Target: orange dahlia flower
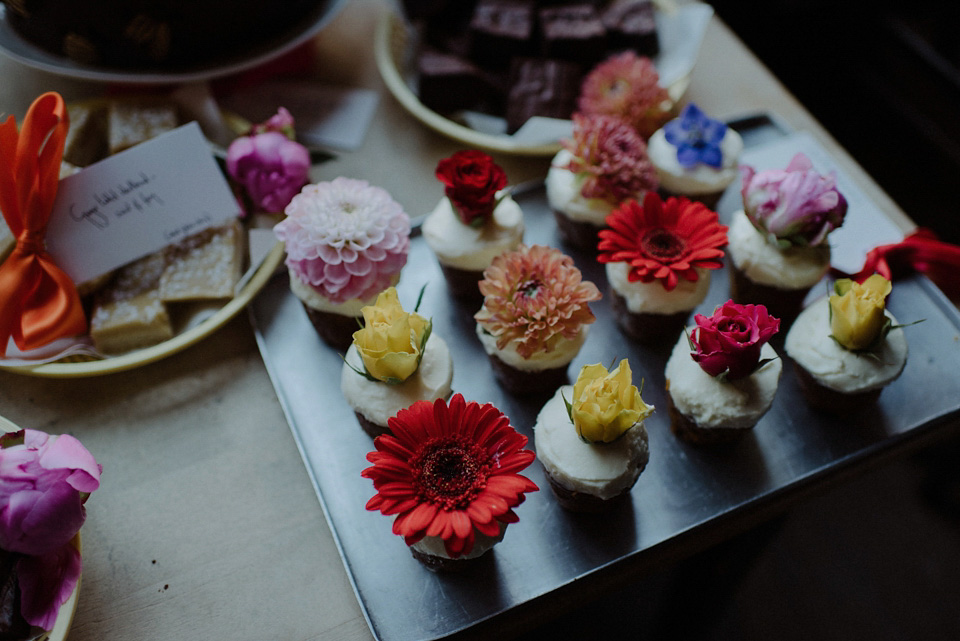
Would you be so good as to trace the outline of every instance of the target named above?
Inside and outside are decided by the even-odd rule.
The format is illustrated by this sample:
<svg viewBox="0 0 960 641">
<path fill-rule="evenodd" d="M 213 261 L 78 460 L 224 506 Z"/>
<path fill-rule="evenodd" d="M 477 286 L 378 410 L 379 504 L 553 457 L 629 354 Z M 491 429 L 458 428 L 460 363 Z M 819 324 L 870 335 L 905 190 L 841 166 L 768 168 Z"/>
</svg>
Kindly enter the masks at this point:
<svg viewBox="0 0 960 641">
<path fill-rule="evenodd" d="M 672 103 L 668 91 L 659 85 L 659 74 L 650 58 L 639 56 L 634 51 L 626 51 L 615 55 L 596 66 L 584 79 L 578 101 L 578 111 L 585 115 L 609 115 L 617 117 L 633 126 L 645 140 L 671 118 Z"/>
</svg>

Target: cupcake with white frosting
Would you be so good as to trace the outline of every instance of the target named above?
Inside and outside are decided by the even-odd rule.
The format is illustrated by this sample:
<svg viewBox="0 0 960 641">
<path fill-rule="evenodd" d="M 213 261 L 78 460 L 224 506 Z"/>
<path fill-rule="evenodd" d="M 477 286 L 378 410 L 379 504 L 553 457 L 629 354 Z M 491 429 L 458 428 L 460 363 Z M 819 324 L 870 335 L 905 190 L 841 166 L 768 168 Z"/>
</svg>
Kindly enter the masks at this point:
<svg viewBox="0 0 960 641">
<path fill-rule="evenodd" d="M 484 296 L 483 306 L 475 315 L 477 334 L 501 385 L 514 394 L 534 394 L 552 391 L 567 380 L 567 368 L 586 340 L 589 326 L 596 319 L 588 303 L 601 299 L 601 294 L 592 282 L 585 281 L 570 257 L 553 248 L 537 245 L 530 247 L 522 245 L 517 250 L 499 255 L 485 272 L 479 287 Z"/>
<path fill-rule="evenodd" d="M 454 297 L 479 303 L 482 298 L 477 285 L 483 277 L 483 272 L 497 255 L 516 248 L 522 241 L 524 230 L 523 211 L 506 190 L 507 178 L 501 167 L 494 163 L 490 156 L 480 151 L 469 150 L 459 152 L 437 163 L 436 176 L 445 185 L 445 195 L 424 221 L 421 228 L 425 240 L 438 259 L 451 293 Z"/>
<path fill-rule="evenodd" d="M 564 148 L 553 158 L 546 180 L 546 193 L 549 204 L 554 213 L 561 236 L 569 245 L 586 252 L 596 252 L 599 231 L 605 227 L 607 216 L 624 201 L 630 199 L 642 201 L 646 193 L 657 189 L 656 173 L 647 156 L 647 145 L 634 128 L 611 116 L 598 116 L 588 117 L 575 114 L 573 118 L 573 139 L 563 142 Z"/>
<path fill-rule="evenodd" d="M 722 122 L 710 118 L 694 104 L 690 103 L 681 112 L 678 118 L 671 120 L 653 134 L 648 141 L 648 154 L 657 174 L 660 192 L 664 197 L 683 196 L 703 203 L 713 210 L 725 191 L 738 175 L 738 161 L 743 148 L 743 141 L 739 134 Z"/>
<path fill-rule="evenodd" d="M 639 342 L 650 343 L 665 339 L 671 340 L 684 326 L 689 315 L 706 297 L 710 283 L 710 272 L 722 266 L 723 248 L 727 243 L 726 226 L 720 224 L 718 215 L 701 203 L 669 197 L 664 203 L 657 194 L 650 192 L 641 204 L 631 200 L 624 203 L 607 218 L 608 228 L 600 232 L 598 261 L 606 264 L 606 273 L 615 317 L 622 331 Z"/>
<path fill-rule="evenodd" d="M 397 283 L 409 252 L 410 218 L 383 188 L 369 185 L 366 181 L 339 177 L 334 180 L 305 186 L 286 207 L 286 218 L 274 227 L 275 235 L 285 243 L 291 290 L 302 303 L 318 334 L 330 345 L 340 350 L 347 349 L 360 320 L 362 307 L 373 303 L 379 293 Z"/>
<path fill-rule="evenodd" d="M 373 437 L 386 432 L 389 419 L 399 411 L 420 400 L 446 399 L 452 393 L 453 363 L 447 344 L 442 338 L 432 333 L 432 322 L 415 312 L 404 312 L 394 287 L 390 287 L 378 296 L 375 304 L 363 308 L 364 327 L 354 333 L 352 343 L 345 356 L 341 376 L 341 390 L 344 398 L 354 411 L 361 426 Z"/>
<path fill-rule="evenodd" d="M 853 413 L 875 402 L 885 387 L 900 376 L 906 364 L 908 349 L 905 333 L 885 306 L 885 300 L 892 289 L 890 282 L 877 273 L 860 284 L 848 279 L 839 279 L 834 285 L 834 293 L 814 302 L 799 315 L 787 335 L 784 349 L 792 360 L 804 396 L 810 405 L 817 409 L 836 414 Z"/>
<path fill-rule="evenodd" d="M 753 428 L 771 407 L 777 391 L 783 365 L 768 340 L 779 330 L 780 321 L 769 315 L 762 305 L 740 305 L 729 301 L 716 309 L 711 317 L 695 315 L 696 327 L 678 340 L 666 365 L 665 375 L 672 431 L 683 440 L 695 444 L 723 443 L 736 440 Z"/>
<path fill-rule="evenodd" d="M 804 154 L 796 154 L 785 170 L 773 169 L 757 172 L 749 166 L 742 166 L 742 193 L 744 209 L 735 213 L 730 223 L 728 251 L 732 260 L 731 289 L 734 301 L 762 304 L 789 325 L 800 311 L 809 289 L 824 277 L 829 269 L 831 254 L 827 235 L 843 223 L 847 210 L 847 201 L 837 189 L 834 174 L 822 175 L 815 171 L 809 159 Z"/>
<path fill-rule="evenodd" d="M 602 512 L 611 508 L 632 489 L 649 460 L 649 441 L 643 422 L 655 408 L 644 402 L 632 379 L 629 363 L 623 359 L 615 370 L 609 372 L 602 364 L 584 365 L 574 385 L 562 386 L 540 411 L 534 429 L 535 449 L 556 497 L 561 506 L 572 511 L 585 512 Z"/>
</svg>

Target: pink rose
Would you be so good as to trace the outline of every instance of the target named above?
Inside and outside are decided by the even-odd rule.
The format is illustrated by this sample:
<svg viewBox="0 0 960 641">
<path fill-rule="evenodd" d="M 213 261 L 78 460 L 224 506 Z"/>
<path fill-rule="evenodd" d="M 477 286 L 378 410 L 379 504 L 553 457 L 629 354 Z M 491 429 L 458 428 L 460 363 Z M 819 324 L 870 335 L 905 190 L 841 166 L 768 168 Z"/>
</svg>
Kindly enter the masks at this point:
<svg viewBox="0 0 960 641">
<path fill-rule="evenodd" d="M 0 548 L 23 555 L 17 563 L 22 602 L 22 614 L 29 623 L 50 630 L 61 605 L 69 597 L 80 575 L 80 555 L 70 542 L 85 520 L 84 502 L 89 494 L 99 487 L 101 467 L 77 439 L 69 435 L 51 436 L 35 430 L 23 430 L 23 444 L 10 445 L 0 450 Z"/>
<path fill-rule="evenodd" d="M 255 207 L 270 213 L 281 212 L 307 182 L 309 178 L 310 158 L 307 149 L 276 130 L 239 138 L 233 141 L 227 151 L 227 170 L 231 177 L 243 187 Z"/>
<path fill-rule="evenodd" d="M 696 350 L 690 354 L 707 374 L 714 377 L 725 373 L 728 380 L 743 378 L 753 373 L 760 361 L 761 346 L 779 331 L 780 320 L 771 316 L 763 305 L 740 305 L 730 300 L 717 308 L 710 318 L 700 314 L 695 315 L 696 326 L 689 338 Z"/>
</svg>

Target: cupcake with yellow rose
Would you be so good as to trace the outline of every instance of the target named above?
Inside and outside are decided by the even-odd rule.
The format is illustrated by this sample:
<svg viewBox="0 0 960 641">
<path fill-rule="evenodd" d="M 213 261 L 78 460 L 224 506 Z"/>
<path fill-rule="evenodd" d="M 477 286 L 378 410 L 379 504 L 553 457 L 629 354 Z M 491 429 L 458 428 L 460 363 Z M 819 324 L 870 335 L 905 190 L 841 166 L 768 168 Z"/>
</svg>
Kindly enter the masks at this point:
<svg viewBox="0 0 960 641">
<path fill-rule="evenodd" d="M 534 429 L 535 449 L 555 496 L 562 507 L 571 511 L 596 513 L 608 510 L 629 493 L 649 461 L 649 446 L 644 421 L 655 408 L 644 402 L 638 389 L 632 382 L 632 372 L 627 360 L 623 360 L 611 371 L 599 363 L 582 367 L 575 384 L 562 386 L 540 411 Z"/>
<path fill-rule="evenodd" d="M 814 302 L 801 313 L 787 334 L 785 348 L 792 361 L 804 396 L 809 404 L 816 409 L 838 414 L 851 413 L 875 402 L 884 388 L 900 376 L 906 364 L 908 347 L 903 328 L 886 308 L 885 302 L 892 289 L 891 283 L 880 274 L 873 274 L 861 284 L 847 278 L 835 281 L 832 294 Z"/>
<path fill-rule="evenodd" d="M 345 356 L 341 376 L 341 390 L 345 399 L 354 411 L 362 428 L 373 437 L 388 432 L 388 420 L 400 411 L 421 400 L 432 401 L 449 397 L 452 391 L 453 363 L 448 347 L 444 340 L 432 333 L 432 322 L 416 312 L 406 312 L 400 303 L 396 289 L 391 287 L 378 295 L 375 304 L 362 308 L 364 327 L 353 334 L 353 341 Z"/>
</svg>

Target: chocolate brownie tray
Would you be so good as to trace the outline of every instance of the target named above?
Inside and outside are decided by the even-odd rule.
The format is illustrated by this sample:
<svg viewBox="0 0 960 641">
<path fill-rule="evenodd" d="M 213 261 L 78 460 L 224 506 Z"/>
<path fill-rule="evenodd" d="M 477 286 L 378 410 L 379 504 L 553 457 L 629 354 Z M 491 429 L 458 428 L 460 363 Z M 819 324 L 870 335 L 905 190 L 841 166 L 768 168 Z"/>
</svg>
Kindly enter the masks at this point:
<svg viewBox="0 0 960 641">
<path fill-rule="evenodd" d="M 813 412 L 803 401 L 791 364 L 786 362 L 774 406 L 748 437 L 731 447 L 716 449 L 686 445 L 670 433 L 663 371 L 674 341 L 649 347 L 630 342 L 617 328 L 607 295 L 592 306 L 598 318 L 570 372 L 573 376 L 583 364 L 629 358 L 636 380 L 644 379 L 643 398 L 657 408 L 646 424 L 650 439 L 651 461 L 626 501 L 606 515 L 571 514 L 559 507 L 537 462 L 524 472 L 541 488 L 516 509 L 520 521 L 510 526 L 503 541 L 466 573 L 433 573 L 412 557 L 401 537 L 391 534 L 392 519 L 363 507 L 374 492 L 371 481 L 360 476 L 373 445 L 339 392 L 342 357 L 321 342 L 283 276 L 277 276 L 250 307 L 261 352 L 372 633 L 383 641 L 484 637 L 505 624 L 518 631 L 641 577 L 653 567 L 690 555 L 770 518 L 806 495 L 936 436 L 960 415 L 960 403 L 955 376 L 960 369 L 960 314 L 924 276 L 897 281 L 889 307 L 900 321 L 926 320 L 906 330 L 911 352 L 903 376 L 888 387 L 871 410 L 842 420 Z M 532 427 L 546 397 L 513 398 L 497 384 L 474 331 L 473 312 L 450 299 L 439 266 L 422 238 L 415 238 L 399 287 L 401 300 L 415 301 L 421 286 L 427 285 L 420 312 L 433 317 L 434 331 L 449 343 L 455 364 L 454 389 L 470 400 L 494 403 L 534 445 Z M 868 248 L 896 240 L 902 235 L 841 171 L 837 182 L 852 204 L 843 233 L 832 239 L 836 264 L 846 270 L 858 269 Z M 784 167 L 795 151 L 805 151 L 820 172 L 834 168 L 833 160 L 810 136 L 785 132 L 763 116 L 731 123 L 744 133 L 748 148 L 742 161 L 757 168 Z M 527 221 L 527 243 L 553 245 L 571 255 L 586 277 L 606 292 L 605 272 L 594 259 L 562 245 L 541 186 L 515 194 Z M 708 297 L 698 311 L 707 313 L 730 297 L 726 267 L 714 275 Z M 735 183 L 718 206 L 723 222 L 738 208 L 740 195 Z M 825 282 L 811 296 L 826 294 Z M 773 345 L 782 353 L 782 337 Z"/>
</svg>

